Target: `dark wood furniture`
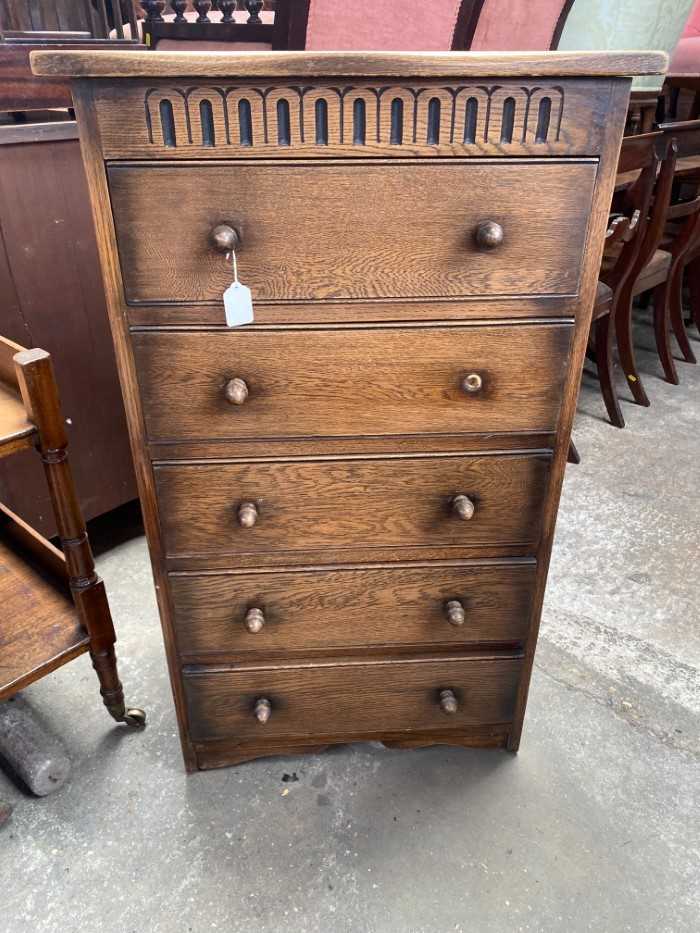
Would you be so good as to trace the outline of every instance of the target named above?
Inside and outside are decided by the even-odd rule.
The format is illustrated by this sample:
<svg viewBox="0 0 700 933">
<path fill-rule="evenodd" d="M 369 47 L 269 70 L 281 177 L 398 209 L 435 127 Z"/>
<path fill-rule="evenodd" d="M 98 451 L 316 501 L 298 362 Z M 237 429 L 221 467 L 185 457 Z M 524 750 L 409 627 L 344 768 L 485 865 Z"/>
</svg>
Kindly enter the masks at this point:
<svg viewBox="0 0 700 933">
<path fill-rule="evenodd" d="M 227 54 L 40 54 L 32 60 L 39 74 L 74 76 L 73 88 L 158 594 L 187 769 L 214 767 L 266 755 L 370 738 L 405 747 L 438 743 L 519 748 L 553 532 L 629 95 L 630 75 L 661 70 L 661 54 Z M 232 247 L 241 280 L 253 290 L 255 323 L 226 329 L 221 296 L 232 280 Z"/>
<path fill-rule="evenodd" d="M 693 282 L 697 275 L 697 258 L 700 253 L 700 120 L 695 120 L 662 124 L 659 128 L 674 142 L 677 152 L 672 199 L 667 215 L 667 224 L 662 245 L 672 257 L 666 280 L 661 287 L 660 299 L 667 307 L 663 330 L 656 335 L 667 381 L 675 384 L 679 381 L 670 345 L 669 321 L 685 362 L 697 363 L 686 331 L 683 306 L 683 284 L 684 272 L 689 269 L 688 281 Z M 700 321 L 700 317 L 694 311 L 694 318 Z M 696 292 L 693 284 L 691 296 Z M 695 305 L 691 298 L 691 308 Z"/>
<path fill-rule="evenodd" d="M 659 231 L 663 226 L 662 201 L 654 197 L 663 150 L 663 133 L 657 132 L 627 137 L 623 140 L 618 165 L 618 178 L 633 178 L 617 193 L 614 204 L 615 208 L 607 234 L 600 276 L 609 291 L 609 300 L 598 301 L 593 309 L 590 352 L 596 363 L 601 390 L 610 422 L 621 429 L 625 424 L 615 386 L 614 357 L 614 340 L 621 327 L 618 318 L 622 316 L 629 331 L 629 339 L 624 348 L 631 342 L 631 312 L 634 287 L 639 271 L 654 253 Z M 651 225 L 655 225 L 652 236 L 647 240 Z M 622 356 L 623 367 L 628 357 Z M 668 178 L 668 167 L 663 177 Z"/>
<path fill-rule="evenodd" d="M 230 43 L 261 44 L 273 50 L 303 50 L 305 43 L 310 0 L 275 0 L 274 4 L 265 4 L 260 0 L 197 0 L 142 0 L 141 5 L 146 15 L 142 25 L 145 47 L 155 50 L 162 40 L 181 43 Z M 164 14 L 174 14 L 174 18 L 164 19 Z M 198 17 L 188 16 L 192 10 Z M 267 8 L 274 6 L 274 11 Z"/>
<path fill-rule="evenodd" d="M 67 454 L 68 440 L 49 354 L 42 350 L 29 350 L 0 337 L 0 457 L 7 457 L 35 447 L 40 455 L 59 532 L 61 549 L 57 548 L 5 506 L 0 503 L 0 599 L 3 609 L 0 625 L 0 702 L 83 652 L 89 651 L 100 685 L 103 701 L 112 718 L 132 726 L 144 726 L 146 717 L 141 709 L 127 709 L 118 675 L 114 646 L 116 639 L 104 585 L 96 573 L 84 519 L 80 513 Z"/>
<path fill-rule="evenodd" d="M 174 43 L 186 43 L 211 48 L 211 43 L 224 45 L 234 43 L 266 45 L 272 50 L 301 50 L 305 48 L 311 0 L 200 0 L 142 0 L 141 5 L 146 16 L 142 25 L 144 44 L 154 51 L 164 39 L 172 51 Z M 484 0 L 462 0 L 458 8 L 451 41 L 452 50 L 465 50 L 470 48 Z M 316 0 L 318 16 L 333 16 L 333 10 L 324 11 L 323 0 Z M 419 15 L 431 15 L 428 8 Z"/>
<path fill-rule="evenodd" d="M 82 512 L 87 521 L 135 498 L 137 493 L 125 419 L 109 327 L 94 228 L 75 122 L 65 120 L 49 123 L 0 126 L 0 332 L 24 346 L 41 346 L 51 353 L 61 389 L 71 447 L 71 459 Z M 0 499 L 48 538 L 56 535 L 57 528 L 41 466 L 30 452 L 0 463 Z"/>
<path fill-rule="evenodd" d="M 4 0 L 0 6 L 0 110 L 21 114 L 26 111 L 71 107 L 69 83 L 61 78 L 39 78 L 31 73 L 29 59 L 30 51 L 43 48 L 64 49 L 96 48 L 109 42 L 118 47 L 128 48 L 138 40 L 135 8 L 131 0 L 20 0 Z"/>
<path fill-rule="evenodd" d="M 672 204 L 674 183 L 692 180 L 693 171 L 687 163 L 692 162 L 700 148 L 700 121 L 662 124 L 657 146 L 661 159 L 647 215 L 646 229 L 614 311 L 620 360 L 636 404 L 649 406 L 650 402 L 637 367 L 633 336 L 633 300 L 650 292 L 653 296 L 655 341 L 666 380 L 676 385 L 679 381 L 670 341 L 671 326 L 685 359 L 694 362 L 683 319 L 682 292 L 683 272 L 700 240 L 700 200 L 697 196 L 699 178 L 692 186 L 692 196 Z M 643 175 L 627 192 L 641 192 L 645 183 Z M 624 253 L 618 259 L 620 265 L 624 264 Z M 687 162 L 679 169 L 680 158 Z M 659 134 L 648 134 L 648 140 Z M 632 139 L 644 140 L 641 136 Z"/>
</svg>

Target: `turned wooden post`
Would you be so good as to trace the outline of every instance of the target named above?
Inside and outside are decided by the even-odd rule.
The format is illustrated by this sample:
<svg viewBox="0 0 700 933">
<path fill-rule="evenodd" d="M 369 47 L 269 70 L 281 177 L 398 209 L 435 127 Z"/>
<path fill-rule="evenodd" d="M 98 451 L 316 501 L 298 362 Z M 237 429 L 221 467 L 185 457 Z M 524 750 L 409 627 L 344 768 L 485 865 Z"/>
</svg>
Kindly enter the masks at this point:
<svg viewBox="0 0 700 933">
<path fill-rule="evenodd" d="M 144 725 L 145 717 L 142 710 L 125 708 L 123 692 L 118 676 L 114 646 L 116 638 L 104 584 L 97 574 L 84 520 L 79 506 L 67 453 L 68 440 L 50 355 L 43 349 L 24 350 L 14 356 L 16 374 L 24 405 L 38 432 L 37 449 L 42 459 L 61 544 L 66 560 L 69 585 L 80 619 L 90 638 L 90 656 L 99 680 L 104 704 L 114 719 L 132 725 Z"/>
</svg>

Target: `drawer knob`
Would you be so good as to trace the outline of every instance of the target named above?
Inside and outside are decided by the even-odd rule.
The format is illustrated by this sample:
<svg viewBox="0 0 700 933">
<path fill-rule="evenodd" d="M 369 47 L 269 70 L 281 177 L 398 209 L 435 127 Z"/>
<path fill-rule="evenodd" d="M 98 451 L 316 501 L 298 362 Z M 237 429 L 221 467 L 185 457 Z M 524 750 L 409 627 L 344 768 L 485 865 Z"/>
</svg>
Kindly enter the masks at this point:
<svg viewBox="0 0 700 933">
<path fill-rule="evenodd" d="M 254 526 L 258 520 L 259 514 L 256 504 L 252 502 L 247 501 L 240 504 L 238 510 L 238 522 L 241 527 L 246 528 L 250 528 Z"/>
<path fill-rule="evenodd" d="M 470 373 L 463 378 L 461 385 L 463 391 L 468 394 L 475 394 L 482 390 L 483 382 L 482 376 L 478 373 Z"/>
<path fill-rule="evenodd" d="M 258 608 L 250 608 L 246 614 L 244 622 L 247 629 L 251 634 L 256 634 L 261 631 L 265 623 L 265 617 L 262 609 Z"/>
<path fill-rule="evenodd" d="M 485 251 L 492 250 L 499 247 L 503 243 L 504 237 L 504 231 L 501 225 L 494 221 L 482 221 L 476 228 L 475 239 L 478 248 Z"/>
<path fill-rule="evenodd" d="M 475 505 L 466 495 L 460 494 L 454 497 L 451 502 L 453 514 L 455 515 L 460 519 L 464 521 L 470 520 L 473 516 L 475 512 Z"/>
<path fill-rule="evenodd" d="M 238 232 L 231 225 L 221 224 L 213 228 L 210 234 L 210 242 L 214 249 L 221 253 L 226 254 L 233 252 L 240 247 L 242 241 Z"/>
<path fill-rule="evenodd" d="M 454 626 L 462 626 L 465 622 L 466 617 L 463 604 L 458 600 L 449 600 L 445 606 L 445 613 L 447 621 Z"/>
<path fill-rule="evenodd" d="M 440 691 L 439 700 L 441 710 L 446 714 L 451 715 L 455 714 L 458 710 L 458 702 L 454 692 L 450 689 L 444 689 Z"/>
<path fill-rule="evenodd" d="M 254 706 L 254 715 L 258 722 L 265 725 L 270 718 L 272 710 L 272 706 L 269 700 L 265 697 L 256 699 Z"/>
<path fill-rule="evenodd" d="M 249 393 L 248 387 L 244 379 L 236 377 L 226 383 L 224 392 L 227 401 L 232 404 L 236 405 L 240 405 L 244 404 L 248 397 Z"/>
</svg>

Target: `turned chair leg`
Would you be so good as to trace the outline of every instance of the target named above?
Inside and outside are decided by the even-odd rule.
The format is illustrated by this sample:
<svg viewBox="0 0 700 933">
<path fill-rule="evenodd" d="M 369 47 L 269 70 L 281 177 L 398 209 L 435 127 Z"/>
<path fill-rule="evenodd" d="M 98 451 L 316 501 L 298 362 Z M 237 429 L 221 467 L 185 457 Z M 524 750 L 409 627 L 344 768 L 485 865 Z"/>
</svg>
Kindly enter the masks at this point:
<svg viewBox="0 0 700 933">
<path fill-rule="evenodd" d="M 619 428 L 624 428 L 625 422 L 614 386 L 613 343 L 614 330 L 610 313 L 596 320 L 593 325 L 594 331 L 595 355 L 599 381 L 608 416 L 612 424 Z"/>
<path fill-rule="evenodd" d="M 628 292 L 618 300 L 615 317 L 615 327 L 620 361 L 635 402 L 649 408 L 650 402 L 643 386 L 637 367 L 634 349 L 632 323 L 632 295 Z"/>
<path fill-rule="evenodd" d="M 657 351 L 663 368 L 666 381 L 675 385 L 680 384 L 671 349 L 669 329 L 669 301 L 672 283 L 668 281 L 655 287 L 653 296 L 654 306 L 653 319 Z"/>
<path fill-rule="evenodd" d="M 696 363 L 696 358 L 690 345 L 683 315 L 682 294 L 683 270 L 680 268 L 674 271 L 670 287 L 669 313 L 672 328 L 685 362 Z"/>
<path fill-rule="evenodd" d="M 29 350 L 16 355 L 15 364 L 23 400 L 38 431 L 38 450 L 43 464 L 66 566 L 69 585 L 80 620 L 90 639 L 89 650 L 99 681 L 104 704 L 112 717 L 131 726 L 144 726 L 145 714 L 141 709 L 127 709 L 118 675 L 114 646 L 116 638 L 103 582 L 97 575 L 83 515 L 79 506 L 67 453 L 67 437 L 50 355 L 42 350 Z"/>
</svg>

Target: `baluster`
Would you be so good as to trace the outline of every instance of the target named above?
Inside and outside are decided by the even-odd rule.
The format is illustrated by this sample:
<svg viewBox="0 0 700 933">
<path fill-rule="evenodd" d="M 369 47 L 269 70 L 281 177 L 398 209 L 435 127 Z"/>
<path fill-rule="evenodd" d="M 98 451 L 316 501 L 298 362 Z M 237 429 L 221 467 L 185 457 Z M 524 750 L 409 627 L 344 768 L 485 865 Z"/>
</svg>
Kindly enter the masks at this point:
<svg viewBox="0 0 700 933">
<path fill-rule="evenodd" d="M 222 14 L 222 23 L 230 23 L 234 22 L 234 13 L 236 6 L 236 0 L 219 0 L 218 6 Z"/>
<path fill-rule="evenodd" d="M 140 0 L 142 9 L 144 10 L 146 22 L 164 22 L 162 14 L 166 4 L 165 0 Z"/>
<path fill-rule="evenodd" d="M 187 7 L 187 0 L 170 0 L 170 5 L 175 15 L 174 23 L 184 23 L 186 20 L 184 13 Z"/>
<path fill-rule="evenodd" d="M 245 7 L 249 13 L 249 17 L 247 21 L 248 24 L 261 24 L 262 21 L 259 15 L 260 12 L 263 7 L 263 0 L 245 0 Z"/>
<path fill-rule="evenodd" d="M 198 14 L 197 23 L 209 23 L 210 21 L 208 15 L 212 5 L 212 0 L 193 0 L 193 5 Z"/>
</svg>

